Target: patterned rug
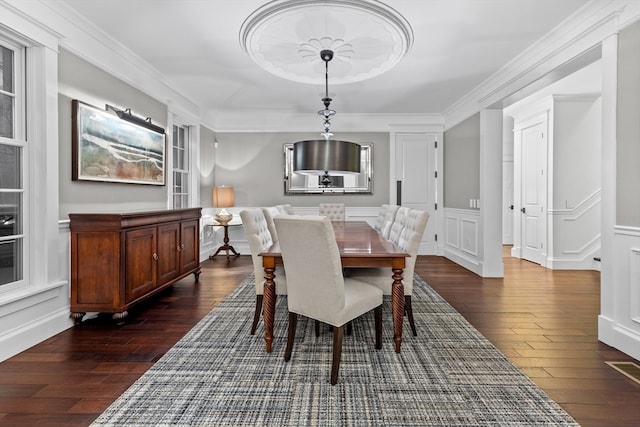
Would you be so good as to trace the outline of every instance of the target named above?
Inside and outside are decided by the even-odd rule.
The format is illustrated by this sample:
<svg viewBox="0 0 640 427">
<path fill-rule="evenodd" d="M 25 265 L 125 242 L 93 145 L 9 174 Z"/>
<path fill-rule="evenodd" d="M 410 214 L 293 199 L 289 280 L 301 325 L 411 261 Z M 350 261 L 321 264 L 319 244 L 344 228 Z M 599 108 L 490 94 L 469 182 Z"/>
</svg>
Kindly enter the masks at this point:
<svg viewBox="0 0 640 427">
<path fill-rule="evenodd" d="M 338 384 L 331 387 L 329 380 L 331 361 L 332 333 L 324 326 L 319 337 L 315 337 L 313 321 L 300 317 L 291 361 L 285 364 L 283 357 L 286 340 L 287 313 L 285 297 L 278 297 L 273 352 L 267 355 L 261 327 L 253 337 L 249 332 L 255 301 L 255 289 L 251 275 L 198 324 L 97 419 L 93 426 L 438 426 L 576 426 L 576 422 L 512 364 L 453 308 L 417 275 L 414 284 L 413 305 L 418 337 L 412 336 L 406 319 L 401 354 L 395 354 L 389 300 L 385 299 L 383 315 L 383 349 L 375 350 L 373 313 L 368 313 L 354 322 L 352 336 L 345 335 Z"/>
</svg>

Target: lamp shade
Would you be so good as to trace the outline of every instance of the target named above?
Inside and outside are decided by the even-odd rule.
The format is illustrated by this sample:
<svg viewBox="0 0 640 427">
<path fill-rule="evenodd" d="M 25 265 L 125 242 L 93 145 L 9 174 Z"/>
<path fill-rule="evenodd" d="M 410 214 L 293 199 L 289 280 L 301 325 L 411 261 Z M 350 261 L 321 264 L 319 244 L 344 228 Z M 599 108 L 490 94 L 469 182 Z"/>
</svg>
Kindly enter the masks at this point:
<svg viewBox="0 0 640 427">
<path fill-rule="evenodd" d="M 215 207 L 222 208 L 234 206 L 234 188 L 227 186 L 215 186 L 212 191 L 213 205 Z"/>
<path fill-rule="evenodd" d="M 294 143 L 293 156 L 293 168 L 296 173 L 311 175 L 322 175 L 326 172 L 337 174 L 358 174 L 361 170 L 361 149 L 359 144 L 351 142 L 336 140 L 307 140 Z"/>
</svg>

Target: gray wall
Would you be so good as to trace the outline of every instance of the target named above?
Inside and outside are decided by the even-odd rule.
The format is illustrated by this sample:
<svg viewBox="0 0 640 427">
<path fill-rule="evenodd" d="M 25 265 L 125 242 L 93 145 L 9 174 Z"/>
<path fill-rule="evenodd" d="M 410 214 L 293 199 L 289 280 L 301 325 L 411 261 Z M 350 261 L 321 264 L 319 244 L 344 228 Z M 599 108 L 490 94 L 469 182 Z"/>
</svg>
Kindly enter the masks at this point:
<svg viewBox="0 0 640 427">
<path fill-rule="evenodd" d="M 469 199 L 480 199 L 480 114 L 478 113 L 444 132 L 444 205 L 448 208 L 469 209 Z"/>
<path fill-rule="evenodd" d="M 236 206 L 264 206 L 287 203 L 297 206 L 316 206 L 321 202 L 343 202 L 350 206 L 378 206 L 389 201 L 389 133 L 384 132 L 358 133 L 343 132 L 338 135 L 340 139 L 363 143 L 373 143 L 374 170 L 373 175 L 373 195 L 314 195 L 284 196 L 283 173 L 284 160 L 283 144 L 318 137 L 318 133 L 214 133 L 211 129 L 200 127 L 200 155 L 198 166 L 200 189 L 200 206 L 211 207 L 211 187 L 215 185 L 229 185 L 235 187 Z M 119 212 L 163 209 L 167 207 L 167 187 L 163 186 L 77 181 L 71 181 L 71 100 L 77 99 L 101 109 L 107 104 L 122 108 L 131 108 L 134 113 L 151 117 L 153 123 L 166 127 L 167 106 L 65 50 L 61 50 L 59 58 L 59 114 L 60 162 L 59 175 L 60 197 L 60 219 L 67 219 L 69 213 L 80 212 Z M 214 149 L 214 139 L 218 140 L 218 147 Z"/>
<path fill-rule="evenodd" d="M 349 206 L 378 206 L 389 201 L 389 133 L 355 133 L 342 132 L 336 136 L 343 140 L 361 143 L 372 143 L 374 164 L 373 181 L 373 194 L 361 195 L 284 195 L 284 184 L 283 180 L 284 160 L 283 144 L 301 140 L 318 138 L 318 133 L 216 133 L 218 144 L 213 155 L 216 160 L 214 179 L 200 184 L 202 207 L 211 207 L 211 184 L 233 186 L 235 190 L 235 206 L 267 206 L 287 203 L 297 207 L 316 206 L 321 202 L 343 202 Z M 205 148 L 208 142 L 203 140 L 201 144 L 201 152 Z"/>
<path fill-rule="evenodd" d="M 618 41 L 618 88 L 617 131 L 616 224 L 620 225 L 636 227 L 640 226 L 640 88 L 640 25 L 639 21 L 619 32 Z"/>
<path fill-rule="evenodd" d="M 122 108 L 131 108 L 133 112 L 151 118 L 153 123 L 166 127 L 167 107 L 161 103 L 85 61 L 62 49 L 59 56 L 59 95 L 58 99 L 59 115 L 59 180 L 60 198 L 59 219 L 67 219 L 70 212 L 118 212 L 163 209 L 167 207 L 167 190 L 166 186 L 78 181 L 71 181 L 72 166 L 71 161 L 72 134 L 71 101 L 76 99 L 102 109 L 108 104 Z"/>
</svg>

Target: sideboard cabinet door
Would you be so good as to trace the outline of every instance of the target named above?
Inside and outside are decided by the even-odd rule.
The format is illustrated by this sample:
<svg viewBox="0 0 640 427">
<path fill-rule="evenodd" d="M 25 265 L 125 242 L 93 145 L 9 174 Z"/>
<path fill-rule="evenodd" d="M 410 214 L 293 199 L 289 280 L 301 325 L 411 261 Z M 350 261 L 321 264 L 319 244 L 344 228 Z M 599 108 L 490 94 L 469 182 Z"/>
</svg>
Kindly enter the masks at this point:
<svg viewBox="0 0 640 427">
<path fill-rule="evenodd" d="M 159 241 L 158 254 L 159 252 L 158 267 L 158 285 L 163 285 L 171 281 L 180 275 L 180 230 L 181 228 L 179 223 L 173 223 L 158 226 Z"/>
<path fill-rule="evenodd" d="M 181 262 L 180 269 L 181 273 L 188 271 L 190 271 L 199 266 L 199 258 L 200 254 L 199 249 L 199 221 L 193 220 L 195 221 L 185 221 L 181 223 L 181 254 L 180 258 Z"/>
<path fill-rule="evenodd" d="M 125 269 L 125 302 L 130 303 L 143 296 L 154 289 L 156 282 L 157 261 L 153 258 L 157 258 L 156 246 L 157 232 L 155 227 L 145 228 L 126 232 Z"/>
</svg>

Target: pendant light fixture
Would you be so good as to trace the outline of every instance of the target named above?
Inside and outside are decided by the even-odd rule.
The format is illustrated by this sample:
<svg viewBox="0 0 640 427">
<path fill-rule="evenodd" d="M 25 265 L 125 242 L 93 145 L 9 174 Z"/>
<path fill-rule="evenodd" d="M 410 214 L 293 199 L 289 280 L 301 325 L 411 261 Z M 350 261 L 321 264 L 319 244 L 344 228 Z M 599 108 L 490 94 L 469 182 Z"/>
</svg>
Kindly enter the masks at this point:
<svg viewBox="0 0 640 427">
<path fill-rule="evenodd" d="M 325 139 L 299 141 L 294 143 L 293 156 L 293 168 L 296 173 L 311 175 L 323 175 L 322 183 L 330 184 L 330 175 L 359 174 L 361 163 L 360 156 L 361 152 L 360 145 L 356 143 L 331 139 L 333 135 L 330 130 L 332 116 L 336 114 L 335 110 L 330 109 L 330 104 L 333 99 L 329 97 L 328 86 L 328 64 L 333 59 L 334 53 L 331 49 L 322 49 L 319 56 L 325 63 L 325 95 L 322 99 L 325 108 L 317 112 L 324 118 L 322 135 Z"/>
</svg>

